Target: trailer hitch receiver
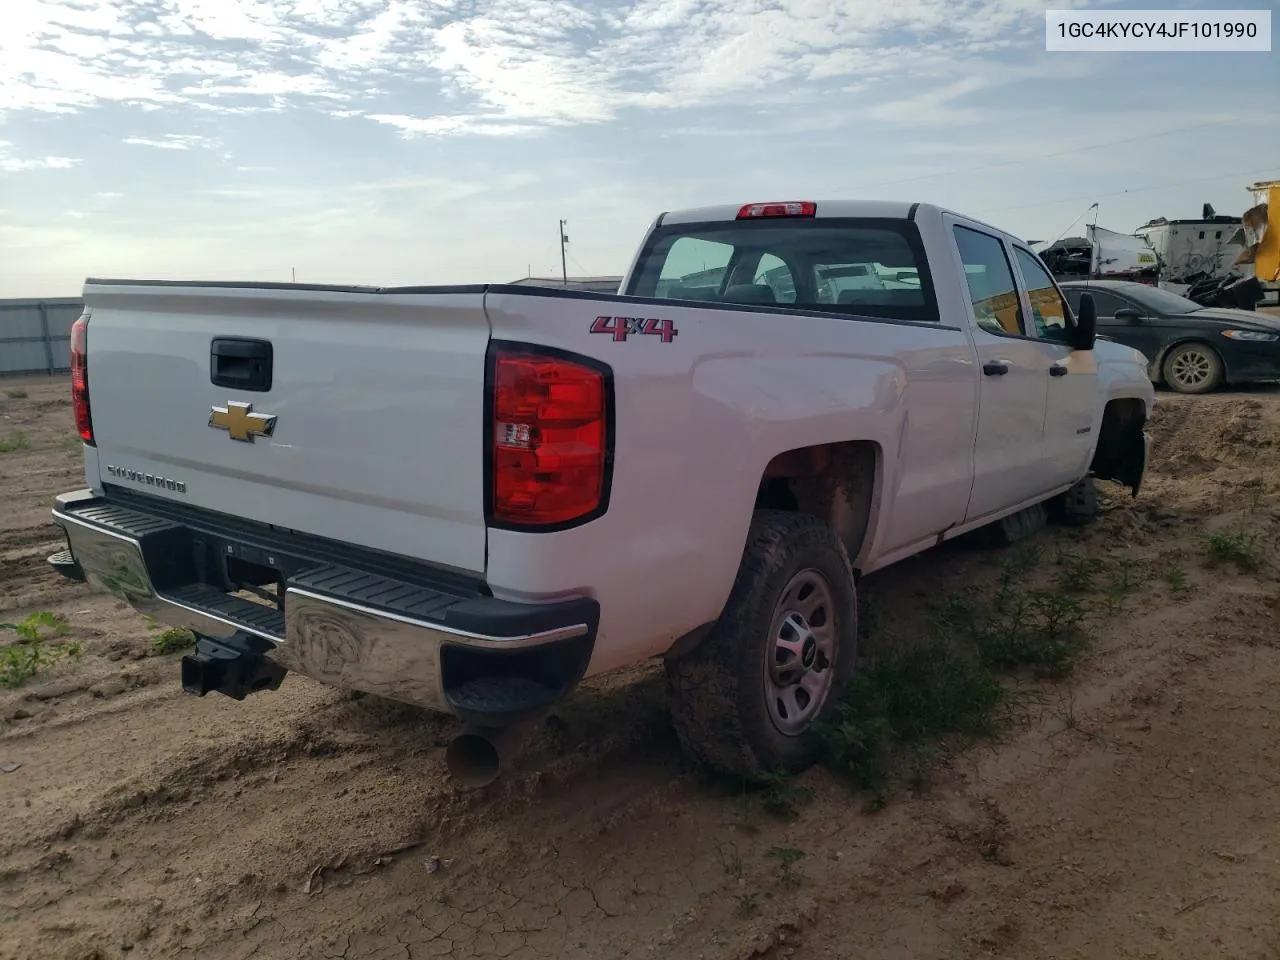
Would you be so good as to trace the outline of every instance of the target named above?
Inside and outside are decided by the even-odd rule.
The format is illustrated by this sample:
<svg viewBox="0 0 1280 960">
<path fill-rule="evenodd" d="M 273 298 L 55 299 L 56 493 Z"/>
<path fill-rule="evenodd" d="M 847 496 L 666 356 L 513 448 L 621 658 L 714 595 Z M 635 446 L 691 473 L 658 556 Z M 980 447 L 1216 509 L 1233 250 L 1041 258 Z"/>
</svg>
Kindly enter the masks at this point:
<svg viewBox="0 0 1280 960">
<path fill-rule="evenodd" d="M 251 693 L 279 688 L 287 672 L 285 668 L 270 659 L 266 655 L 273 647 L 269 640 L 244 632 L 238 632 L 229 638 L 213 638 L 197 635 L 196 651 L 183 657 L 181 663 L 181 681 L 184 692 L 200 696 L 215 692 L 241 701 Z"/>
</svg>

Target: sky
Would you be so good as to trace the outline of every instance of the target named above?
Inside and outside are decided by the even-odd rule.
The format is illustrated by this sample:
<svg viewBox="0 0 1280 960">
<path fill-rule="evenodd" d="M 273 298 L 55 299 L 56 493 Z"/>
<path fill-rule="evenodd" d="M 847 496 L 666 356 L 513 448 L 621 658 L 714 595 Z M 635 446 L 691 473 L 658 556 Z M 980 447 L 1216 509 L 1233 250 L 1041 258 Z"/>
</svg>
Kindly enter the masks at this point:
<svg viewBox="0 0 1280 960">
<path fill-rule="evenodd" d="M 1280 177 L 1280 53 L 1047 53 L 1044 8 L 1211 8 L 1225 3 L 1041 0 L 0 0 L 0 297 L 76 296 L 87 276 L 392 284 L 502 282 L 532 274 L 559 275 L 558 221 L 565 218 L 570 275 L 622 274 L 652 218 L 664 210 L 714 203 L 868 198 L 937 202 L 1035 241 L 1061 236 L 1097 201 L 1097 224 L 1126 232 L 1155 217 L 1195 218 L 1204 202 L 1237 216 L 1250 204 L 1249 182 Z M 1240 0 L 1229 6 L 1276 9 L 1276 1 Z"/>
</svg>

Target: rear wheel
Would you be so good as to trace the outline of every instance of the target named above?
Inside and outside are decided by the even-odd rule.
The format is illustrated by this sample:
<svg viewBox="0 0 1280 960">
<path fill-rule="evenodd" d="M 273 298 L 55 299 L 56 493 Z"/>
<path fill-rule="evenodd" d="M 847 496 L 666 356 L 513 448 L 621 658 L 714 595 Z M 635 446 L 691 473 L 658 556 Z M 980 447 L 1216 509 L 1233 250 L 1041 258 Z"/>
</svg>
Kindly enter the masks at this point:
<svg viewBox="0 0 1280 960">
<path fill-rule="evenodd" d="M 726 608 L 706 639 L 689 654 L 666 662 L 673 721 L 685 751 L 695 760 L 722 773 L 759 781 L 774 772 L 797 772 L 817 761 L 822 747 L 813 727 L 840 693 L 856 659 L 856 592 L 847 554 L 831 527 L 812 516 L 778 511 L 759 511 L 754 517 L 742 562 Z"/>
<path fill-rule="evenodd" d="M 1184 343 L 1169 352 L 1163 364 L 1163 378 L 1172 390 L 1186 394 L 1201 394 L 1208 393 L 1220 387 L 1225 379 L 1223 362 L 1217 352 L 1206 343 Z"/>
</svg>

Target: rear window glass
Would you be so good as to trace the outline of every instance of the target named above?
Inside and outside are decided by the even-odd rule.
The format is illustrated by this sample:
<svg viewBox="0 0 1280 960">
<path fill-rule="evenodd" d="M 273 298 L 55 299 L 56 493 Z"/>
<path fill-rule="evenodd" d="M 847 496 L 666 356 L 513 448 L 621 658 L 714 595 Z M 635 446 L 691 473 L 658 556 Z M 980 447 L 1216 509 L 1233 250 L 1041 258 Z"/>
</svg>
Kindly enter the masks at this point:
<svg viewBox="0 0 1280 960">
<path fill-rule="evenodd" d="M 773 306 L 901 320 L 937 322 L 938 312 L 924 254 L 914 223 L 903 220 L 804 219 L 681 224 L 657 230 L 645 247 L 627 293 L 634 296 L 722 303 Z"/>
</svg>

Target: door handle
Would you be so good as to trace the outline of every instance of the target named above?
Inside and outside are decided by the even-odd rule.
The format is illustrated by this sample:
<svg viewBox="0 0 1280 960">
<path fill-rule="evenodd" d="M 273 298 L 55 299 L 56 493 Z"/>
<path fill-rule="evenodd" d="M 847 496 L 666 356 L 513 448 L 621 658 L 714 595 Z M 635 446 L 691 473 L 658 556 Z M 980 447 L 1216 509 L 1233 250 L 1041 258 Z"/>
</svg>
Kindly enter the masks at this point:
<svg viewBox="0 0 1280 960">
<path fill-rule="evenodd" d="M 233 389 L 258 392 L 268 392 L 272 386 L 273 349 L 270 341 L 258 339 L 229 337 L 214 339 L 211 344 L 210 357 L 210 379 L 212 384 Z"/>
<path fill-rule="evenodd" d="M 1001 361 L 990 361 L 983 364 L 982 368 L 984 375 L 991 376 L 1002 376 L 1009 371 L 1009 365 Z"/>
<path fill-rule="evenodd" d="M 1049 371 L 1050 375 L 1054 377 L 1059 377 L 1067 375 L 1070 372 L 1067 366 L 1059 364 L 1054 364 L 1050 366 Z"/>
</svg>

